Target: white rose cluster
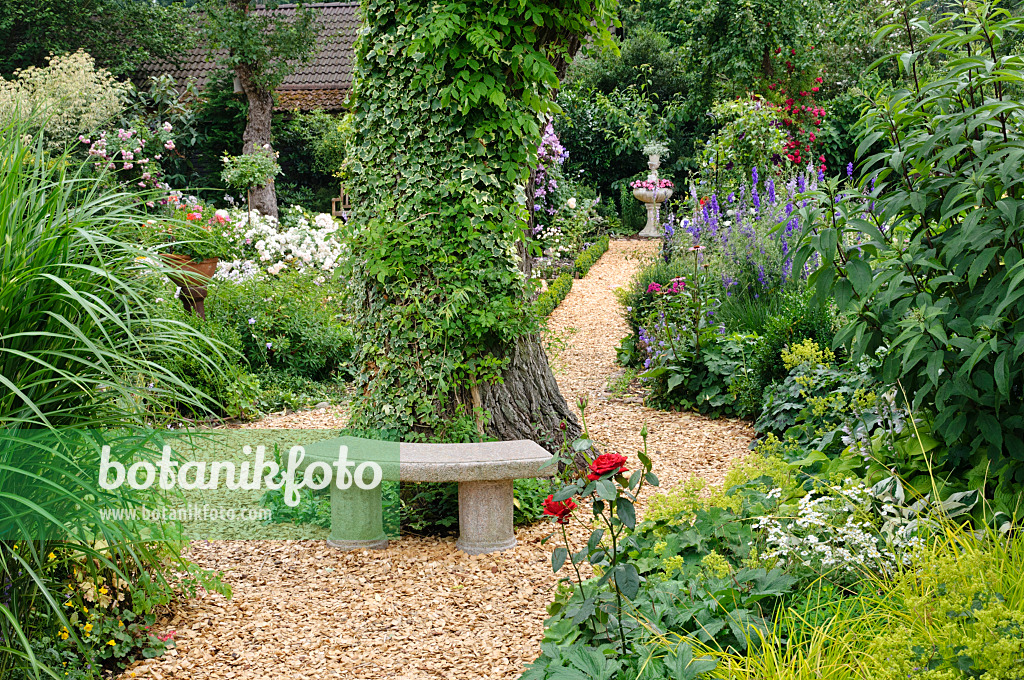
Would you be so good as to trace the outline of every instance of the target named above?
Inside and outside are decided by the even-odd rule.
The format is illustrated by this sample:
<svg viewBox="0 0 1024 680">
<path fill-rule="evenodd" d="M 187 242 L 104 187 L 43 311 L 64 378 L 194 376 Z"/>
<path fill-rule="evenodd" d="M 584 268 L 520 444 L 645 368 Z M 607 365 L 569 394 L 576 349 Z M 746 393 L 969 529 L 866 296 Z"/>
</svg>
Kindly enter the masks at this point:
<svg viewBox="0 0 1024 680">
<path fill-rule="evenodd" d="M 234 260 L 232 261 L 220 260 L 217 266 L 217 271 L 213 278 L 234 282 L 232 283 L 242 283 L 257 277 L 263 273 L 262 269 L 256 262 L 249 260 Z"/>
<path fill-rule="evenodd" d="M 311 216 L 300 208 L 292 207 L 285 211 L 285 223 L 254 212 L 251 224 L 249 211 L 238 209 L 228 211 L 232 225 L 232 232 L 242 251 L 252 253 L 253 259 L 228 262 L 218 271 L 219 278 L 240 282 L 255 276 L 254 270 L 258 268 L 271 275 L 277 275 L 286 269 L 304 270 L 311 267 L 325 272 L 332 272 L 341 260 L 348 256 L 349 248 L 339 236 L 340 223 L 328 213 Z"/>
</svg>

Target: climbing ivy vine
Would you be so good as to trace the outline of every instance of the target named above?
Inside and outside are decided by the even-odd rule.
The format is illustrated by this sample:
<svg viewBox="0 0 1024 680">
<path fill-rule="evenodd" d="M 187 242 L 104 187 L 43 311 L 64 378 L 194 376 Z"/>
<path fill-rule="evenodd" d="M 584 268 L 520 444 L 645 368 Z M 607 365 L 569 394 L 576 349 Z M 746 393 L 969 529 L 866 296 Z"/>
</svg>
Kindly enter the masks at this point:
<svg viewBox="0 0 1024 680">
<path fill-rule="evenodd" d="M 399 432 L 442 433 L 459 411 L 472 418 L 472 387 L 501 379 L 511 345 L 519 336 L 531 332 L 535 323 L 525 299 L 517 245 L 527 219 L 524 187 L 536 158 L 542 119 L 556 110 L 553 101 L 560 71 L 583 40 L 611 46 L 609 27 L 614 19 L 615 0 L 537 0 L 438 2 L 427 0 L 362 0 L 364 25 L 357 48 L 355 135 L 346 164 L 352 182 L 357 258 L 350 273 L 360 291 L 356 318 L 360 375 L 353 424 Z"/>
</svg>

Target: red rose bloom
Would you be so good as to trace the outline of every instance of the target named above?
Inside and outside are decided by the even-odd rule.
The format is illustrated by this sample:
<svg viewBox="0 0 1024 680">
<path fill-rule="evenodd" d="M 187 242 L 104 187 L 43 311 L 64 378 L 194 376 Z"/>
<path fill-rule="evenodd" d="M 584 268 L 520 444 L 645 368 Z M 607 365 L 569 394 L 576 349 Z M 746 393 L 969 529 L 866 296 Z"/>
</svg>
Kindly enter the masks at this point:
<svg viewBox="0 0 1024 680">
<path fill-rule="evenodd" d="M 626 472 L 625 464 L 627 461 L 626 457 L 621 455 L 608 453 L 599 455 L 591 464 L 588 479 L 592 481 L 600 479 L 604 475 L 610 473 L 620 474 Z"/>
<path fill-rule="evenodd" d="M 544 509 L 543 514 L 556 517 L 559 524 L 566 524 L 570 515 L 576 507 L 576 504 L 570 499 L 562 501 L 553 501 L 553 494 L 548 496 L 544 503 Z"/>
</svg>

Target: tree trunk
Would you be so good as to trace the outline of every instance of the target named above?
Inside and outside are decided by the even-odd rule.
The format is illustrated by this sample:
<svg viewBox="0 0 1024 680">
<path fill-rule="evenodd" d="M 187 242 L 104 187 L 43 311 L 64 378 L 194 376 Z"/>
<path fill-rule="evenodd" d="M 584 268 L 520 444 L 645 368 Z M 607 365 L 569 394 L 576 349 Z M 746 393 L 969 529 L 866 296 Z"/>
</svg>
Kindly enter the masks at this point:
<svg viewBox="0 0 1024 680">
<path fill-rule="evenodd" d="M 273 110 L 273 92 L 257 86 L 253 76 L 253 68 L 241 64 L 235 70 L 248 101 L 248 111 L 246 127 L 243 136 L 243 154 L 250 154 L 259 149 L 265 149 L 272 153 L 271 140 L 271 130 Z M 252 188 L 250 194 L 250 207 L 265 215 L 278 218 L 278 208 L 274 180 L 264 185 Z"/>
<path fill-rule="evenodd" d="M 424 79 L 407 55 L 419 48 L 416 37 L 436 14 L 436 5 L 426 0 L 405 0 L 397 5 L 365 0 L 366 19 L 361 37 L 374 55 L 359 60 L 355 76 L 359 93 L 354 113 L 355 139 L 349 150 L 355 220 L 365 226 L 355 238 L 355 251 L 360 253 L 353 277 L 360 290 L 360 306 L 353 312 L 359 370 L 351 422 L 367 429 L 462 437 L 467 403 L 490 414 L 486 425 L 479 419 L 475 428 L 500 440 L 533 439 L 554 453 L 580 433 L 580 425 L 554 379 L 538 335 L 526 334 L 529 312 L 508 298 L 522 284 L 514 268 L 530 269 L 520 229 L 527 227 L 517 200 L 521 185 L 532 180 L 527 171 L 539 141 L 513 128 L 513 119 L 531 120 L 536 114 L 521 101 L 523 91 L 554 95 L 531 69 L 521 70 L 492 62 L 490 48 L 459 44 L 463 55 L 481 65 L 470 70 L 502 85 L 508 106 L 463 92 L 463 79 L 455 66 Z M 525 49 L 546 51 L 547 45 L 574 46 L 591 33 L 583 26 L 576 37 L 564 23 L 552 22 L 552 27 L 529 35 Z M 516 9 L 502 4 L 496 17 L 485 16 L 495 5 L 482 1 L 463 13 L 491 32 L 498 17 L 516 17 Z M 594 8 L 584 3 L 568 3 L 559 10 L 587 18 Z M 450 86 L 456 95 L 444 104 L 437 93 Z M 496 360 L 504 359 L 500 383 L 494 383 Z M 568 58 L 552 60 L 557 72 L 565 68 Z"/>
<path fill-rule="evenodd" d="M 483 385 L 480 390 L 480 406 L 491 414 L 486 429 L 488 434 L 500 440 L 533 439 L 553 453 L 557 453 L 564 441 L 570 442 L 579 436 L 582 428 L 560 391 L 549 365 L 538 335 L 528 335 L 518 338 L 512 352 L 510 365 L 504 374 L 504 380 L 501 384 Z"/>
</svg>

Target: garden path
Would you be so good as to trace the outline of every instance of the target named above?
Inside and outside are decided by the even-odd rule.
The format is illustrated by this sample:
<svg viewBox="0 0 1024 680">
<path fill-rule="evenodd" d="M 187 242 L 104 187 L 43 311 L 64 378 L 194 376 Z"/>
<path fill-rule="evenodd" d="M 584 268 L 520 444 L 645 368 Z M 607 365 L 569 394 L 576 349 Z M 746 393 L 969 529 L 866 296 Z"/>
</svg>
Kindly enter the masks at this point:
<svg viewBox="0 0 1024 680">
<path fill-rule="evenodd" d="M 629 332 L 614 290 L 626 287 L 635 273 L 658 254 L 660 241 L 616 240 L 611 242 L 609 250 L 591 269 L 585 278 L 576 282 L 567 298 L 549 317 L 547 346 L 552 349 L 554 370 L 562 395 L 575 407 L 579 397 L 587 397 L 586 419 L 590 434 L 601 450 L 632 457 L 642 446 L 641 429 L 645 422 L 649 431 L 648 448 L 663 488 L 668 488 L 695 474 L 712 482 L 719 480 L 732 458 L 746 450 L 753 436 L 752 430 L 743 421 L 726 419 L 710 420 L 697 414 L 662 411 L 642 406 L 642 391 L 635 379 L 625 394 L 618 395 L 609 385 L 610 379 L 623 375 L 623 369 L 616 362 L 616 347 Z"/>
<path fill-rule="evenodd" d="M 516 678 L 539 651 L 546 606 L 551 602 L 556 581 L 550 570 L 550 544 L 541 544 L 551 527 L 543 523 L 518 532 L 519 546 L 503 553 L 471 557 L 456 551 L 453 539 L 403 537 L 384 551 L 338 552 L 319 542 L 222 541 L 193 543 L 190 558 L 207 569 L 223 570 L 234 591 L 231 601 L 209 593 L 184 603 L 163 626 L 177 631 L 178 647 L 163 657 L 138 663 L 121 678 L 240 680 L 287 680 L 334 678 Z M 548 341 L 559 384 L 569 402 L 588 396 L 587 421 L 602 450 L 633 456 L 641 443 L 639 432 L 646 421 L 655 469 L 665 488 L 693 474 L 717 480 L 730 460 L 746 450 L 752 433 L 740 421 L 711 421 L 696 415 L 656 411 L 642 406 L 637 391 L 619 398 L 608 392 L 608 378 L 622 371 L 615 363 L 615 347 L 627 331 L 614 295 L 656 250 L 656 242 L 617 240 L 549 319 Z M 344 424 L 344 410 L 334 408 L 261 420 L 255 427 L 337 427 Z M 588 528 L 581 523 L 572 534 L 585 536 Z"/>
</svg>

